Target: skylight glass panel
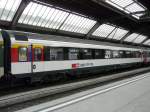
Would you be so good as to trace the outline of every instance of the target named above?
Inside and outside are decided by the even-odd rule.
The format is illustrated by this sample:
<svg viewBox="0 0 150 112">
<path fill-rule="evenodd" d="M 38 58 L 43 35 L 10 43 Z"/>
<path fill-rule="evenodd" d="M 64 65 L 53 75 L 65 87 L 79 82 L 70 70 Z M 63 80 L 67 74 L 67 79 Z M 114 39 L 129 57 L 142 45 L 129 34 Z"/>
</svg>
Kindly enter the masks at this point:
<svg viewBox="0 0 150 112">
<path fill-rule="evenodd" d="M 115 7 L 120 10 L 132 16 L 137 19 L 140 19 L 141 16 L 145 14 L 141 12 L 142 10 L 143 12 L 147 10 L 146 7 L 145 7 L 137 1 L 135 0 L 105 0 L 105 2 L 113 6 L 114 7 Z M 136 14 L 132 14 L 135 12 L 140 12 L 142 13 Z"/>
<path fill-rule="evenodd" d="M 13 18 L 22 0 L 0 0 L 0 20 L 8 21 L 12 21 Z"/>
<path fill-rule="evenodd" d="M 140 35 L 132 42 L 135 43 L 141 43 L 148 37 L 141 35 Z"/>
<path fill-rule="evenodd" d="M 32 2 L 30 2 L 23 12 L 19 20 L 19 24 L 20 23 L 36 26 L 44 27 L 54 29 L 59 29 L 59 28 L 66 18 L 68 17 L 69 13 L 58 9 L 53 8 L 39 4 Z"/>
<path fill-rule="evenodd" d="M 108 37 L 110 39 L 120 40 L 121 38 L 125 36 L 128 32 L 128 31 L 120 28 L 116 28 Z"/>
<path fill-rule="evenodd" d="M 116 28 L 114 26 L 106 24 L 103 24 L 101 25 L 94 31 L 92 35 L 95 36 L 102 37 L 106 37 Z"/>
<path fill-rule="evenodd" d="M 119 10 L 123 10 L 124 9 L 110 0 L 106 0 L 107 3 L 119 9 Z"/>
<path fill-rule="evenodd" d="M 129 5 L 135 1 L 132 0 L 109 0 L 116 4 L 122 7 L 125 7 Z"/>
<path fill-rule="evenodd" d="M 131 12 L 136 12 L 145 11 L 145 9 L 143 7 L 136 3 L 130 5 L 125 9 Z"/>
<path fill-rule="evenodd" d="M 136 33 L 132 33 L 132 34 L 127 37 L 126 37 L 124 41 L 129 42 L 131 42 L 136 39 L 136 38 L 140 35 Z"/>
<path fill-rule="evenodd" d="M 69 16 L 61 27 L 60 30 L 69 31 L 70 32 L 74 32 L 78 33 L 87 34 L 92 27 L 96 24 L 96 21 L 90 19 L 80 16 L 74 14 L 70 14 Z"/>
<path fill-rule="evenodd" d="M 150 39 L 149 39 L 142 44 L 146 45 L 150 45 Z"/>
</svg>

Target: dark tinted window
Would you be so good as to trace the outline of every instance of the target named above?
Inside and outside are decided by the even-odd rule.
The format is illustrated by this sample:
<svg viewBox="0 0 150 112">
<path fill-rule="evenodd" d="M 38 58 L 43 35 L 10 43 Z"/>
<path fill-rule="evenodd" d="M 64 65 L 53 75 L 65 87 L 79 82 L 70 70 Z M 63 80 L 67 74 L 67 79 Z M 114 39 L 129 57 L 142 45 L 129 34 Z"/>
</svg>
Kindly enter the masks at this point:
<svg viewBox="0 0 150 112">
<path fill-rule="evenodd" d="M 130 51 L 125 51 L 125 58 L 132 58 L 133 56 L 132 57 L 132 52 Z"/>
<path fill-rule="evenodd" d="M 44 60 L 46 61 L 50 61 L 50 47 L 46 46 L 44 48 Z"/>
<path fill-rule="evenodd" d="M 148 57 L 150 57 L 150 52 L 146 52 L 148 53 Z"/>
<path fill-rule="evenodd" d="M 42 49 L 40 48 L 35 48 L 34 51 L 34 61 L 41 61 L 42 59 Z"/>
<path fill-rule="evenodd" d="M 80 59 L 92 59 L 93 58 L 92 55 L 92 50 L 90 49 L 80 49 Z"/>
<path fill-rule="evenodd" d="M 104 59 L 105 51 L 106 50 L 100 49 L 96 49 L 95 52 L 95 59 Z"/>
<path fill-rule="evenodd" d="M 138 57 L 138 53 L 135 51 L 131 51 L 131 57 L 129 58 L 137 58 Z"/>
<path fill-rule="evenodd" d="M 24 41 L 28 41 L 28 37 L 26 35 L 22 34 L 14 34 L 16 40 Z"/>
<path fill-rule="evenodd" d="M 141 53 L 138 51 L 136 51 L 135 54 L 135 58 L 140 58 L 141 57 Z"/>
</svg>

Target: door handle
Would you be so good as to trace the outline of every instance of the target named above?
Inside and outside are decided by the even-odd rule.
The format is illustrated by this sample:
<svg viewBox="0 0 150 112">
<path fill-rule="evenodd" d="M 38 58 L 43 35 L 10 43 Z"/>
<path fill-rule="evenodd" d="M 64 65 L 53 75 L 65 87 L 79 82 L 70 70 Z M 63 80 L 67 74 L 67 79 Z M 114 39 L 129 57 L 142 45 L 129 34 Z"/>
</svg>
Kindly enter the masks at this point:
<svg viewBox="0 0 150 112">
<path fill-rule="evenodd" d="M 33 65 L 33 69 L 36 69 L 36 65 Z"/>
</svg>

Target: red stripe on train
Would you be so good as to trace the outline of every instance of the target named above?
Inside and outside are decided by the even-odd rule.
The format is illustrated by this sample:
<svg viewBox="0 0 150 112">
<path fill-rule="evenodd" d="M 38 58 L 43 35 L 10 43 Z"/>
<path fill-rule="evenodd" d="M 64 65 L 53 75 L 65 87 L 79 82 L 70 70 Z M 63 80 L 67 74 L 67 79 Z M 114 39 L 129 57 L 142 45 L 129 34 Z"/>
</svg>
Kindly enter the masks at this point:
<svg viewBox="0 0 150 112">
<path fill-rule="evenodd" d="M 18 62 L 18 48 L 11 48 L 11 61 L 14 62 Z"/>
</svg>

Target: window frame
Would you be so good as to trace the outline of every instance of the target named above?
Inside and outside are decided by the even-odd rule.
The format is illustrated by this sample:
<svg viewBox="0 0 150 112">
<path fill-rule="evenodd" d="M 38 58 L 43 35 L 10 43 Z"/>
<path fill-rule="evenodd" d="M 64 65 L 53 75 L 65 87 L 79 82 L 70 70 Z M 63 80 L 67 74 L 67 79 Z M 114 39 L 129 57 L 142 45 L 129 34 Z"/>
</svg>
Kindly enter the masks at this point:
<svg viewBox="0 0 150 112">
<path fill-rule="evenodd" d="M 23 46 L 19 46 L 21 47 L 18 47 L 18 62 L 28 62 L 29 57 L 28 56 L 28 47 Z M 26 48 L 26 54 L 27 60 L 25 61 L 20 61 L 19 55 L 20 53 L 20 49 L 22 48 Z"/>
<path fill-rule="evenodd" d="M 109 49 L 105 49 L 104 59 L 113 59 L 112 52 L 113 51 Z M 110 51 L 108 52 L 110 52 L 110 55 L 109 56 L 111 57 L 107 58 L 106 57 L 106 52 Z"/>
<path fill-rule="evenodd" d="M 64 47 L 50 47 L 49 51 L 50 50 L 49 54 L 50 53 L 49 57 L 50 55 L 49 60 L 50 61 L 64 61 Z M 52 60 L 51 57 L 51 49 L 62 49 L 62 59 L 58 59 Z M 68 59 L 67 58 L 67 60 L 68 60 Z"/>
<path fill-rule="evenodd" d="M 80 60 L 80 48 L 73 47 L 69 47 L 68 50 L 68 60 Z M 70 59 L 69 54 L 70 56 L 70 49 L 78 50 L 78 52 L 73 52 L 76 53 L 77 53 L 77 59 Z"/>
<path fill-rule="evenodd" d="M 42 48 L 40 47 L 35 47 L 33 48 L 34 50 L 33 54 L 34 53 L 33 57 L 34 56 L 34 58 L 33 58 L 34 60 L 32 60 L 37 62 L 38 61 L 42 61 Z M 35 53 L 35 49 L 40 49 L 41 51 L 41 59 L 39 60 L 35 60 Z"/>
<path fill-rule="evenodd" d="M 94 59 L 105 59 L 105 49 L 94 49 L 95 53 L 94 51 Z M 100 53 L 100 55 L 96 55 L 96 53 Z"/>
<path fill-rule="evenodd" d="M 58 47 L 48 46 L 44 46 L 43 56 L 44 56 L 44 61 L 64 61 L 67 60 L 67 61 L 72 60 L 89 60 L 104 59 L 114 59 L 129 58 L 137 58 L 133 55 L 134 53 L 134 51 L 126 50 L 119 50 L 103 49 L 95 49 L 87 48 L 71 47 Z M 57 51 L 57 49 L 60 49 L 62 54 L 62 55 L 61 59 L 54 59 L 56 60 L 51 59 L 52 54 L 51 51 L 53 49 L 55 49 Z M 70 59 L 69 57 L 70 49 L 74 49 L 79 51 L 77 53 L 78 55 L 77 59 Z M 115 57 L 114 58 L 113 53 L 116 51 L 119 57 Z M 106 58 L 106 52 L 110 52 L 109 58 Z M 85 55 L 85 54 L 84 50 L 88 50 L 86 51 L 90 53 L 90 55 Z M 48 56 L 47 60 L 45 60 L 46 58 L 45 59 L 45 55 L 49 55 L 49 58 Z M 45 51 L 45 48 L 49 49 L 47 50 L 49 51 Z M 100 55 L 96 55 L 96 53 L 100 53 Z M 131 54 L 127 54 L 128 51 Z M 88 58 L 85 58 L 85 56 L 88 56 Z M 43 49 L 41 48 L 40 48 L 41 50 Z M 63 50 L 66 49 L 66 51 Z M 55 53 L 57 53 L 56 56 L 58 53 L 58 52 Z M 38 48 L 40 47 L 35 47 Z M 47 54 L 48 53 L 50 54 Z"/>
<path fill-rule="evenodd" d="M 92 55 L 92 49 L 88 48 L 79 48 L 79 60 L 90 60 L 94 59 Z M 86 55 L 84 50 L 87 50 L 88 53 L 90 50 L 90 54 L 91 55 Z M 90 56 L 90 59 L 89 57 Z"/>
</svg>

